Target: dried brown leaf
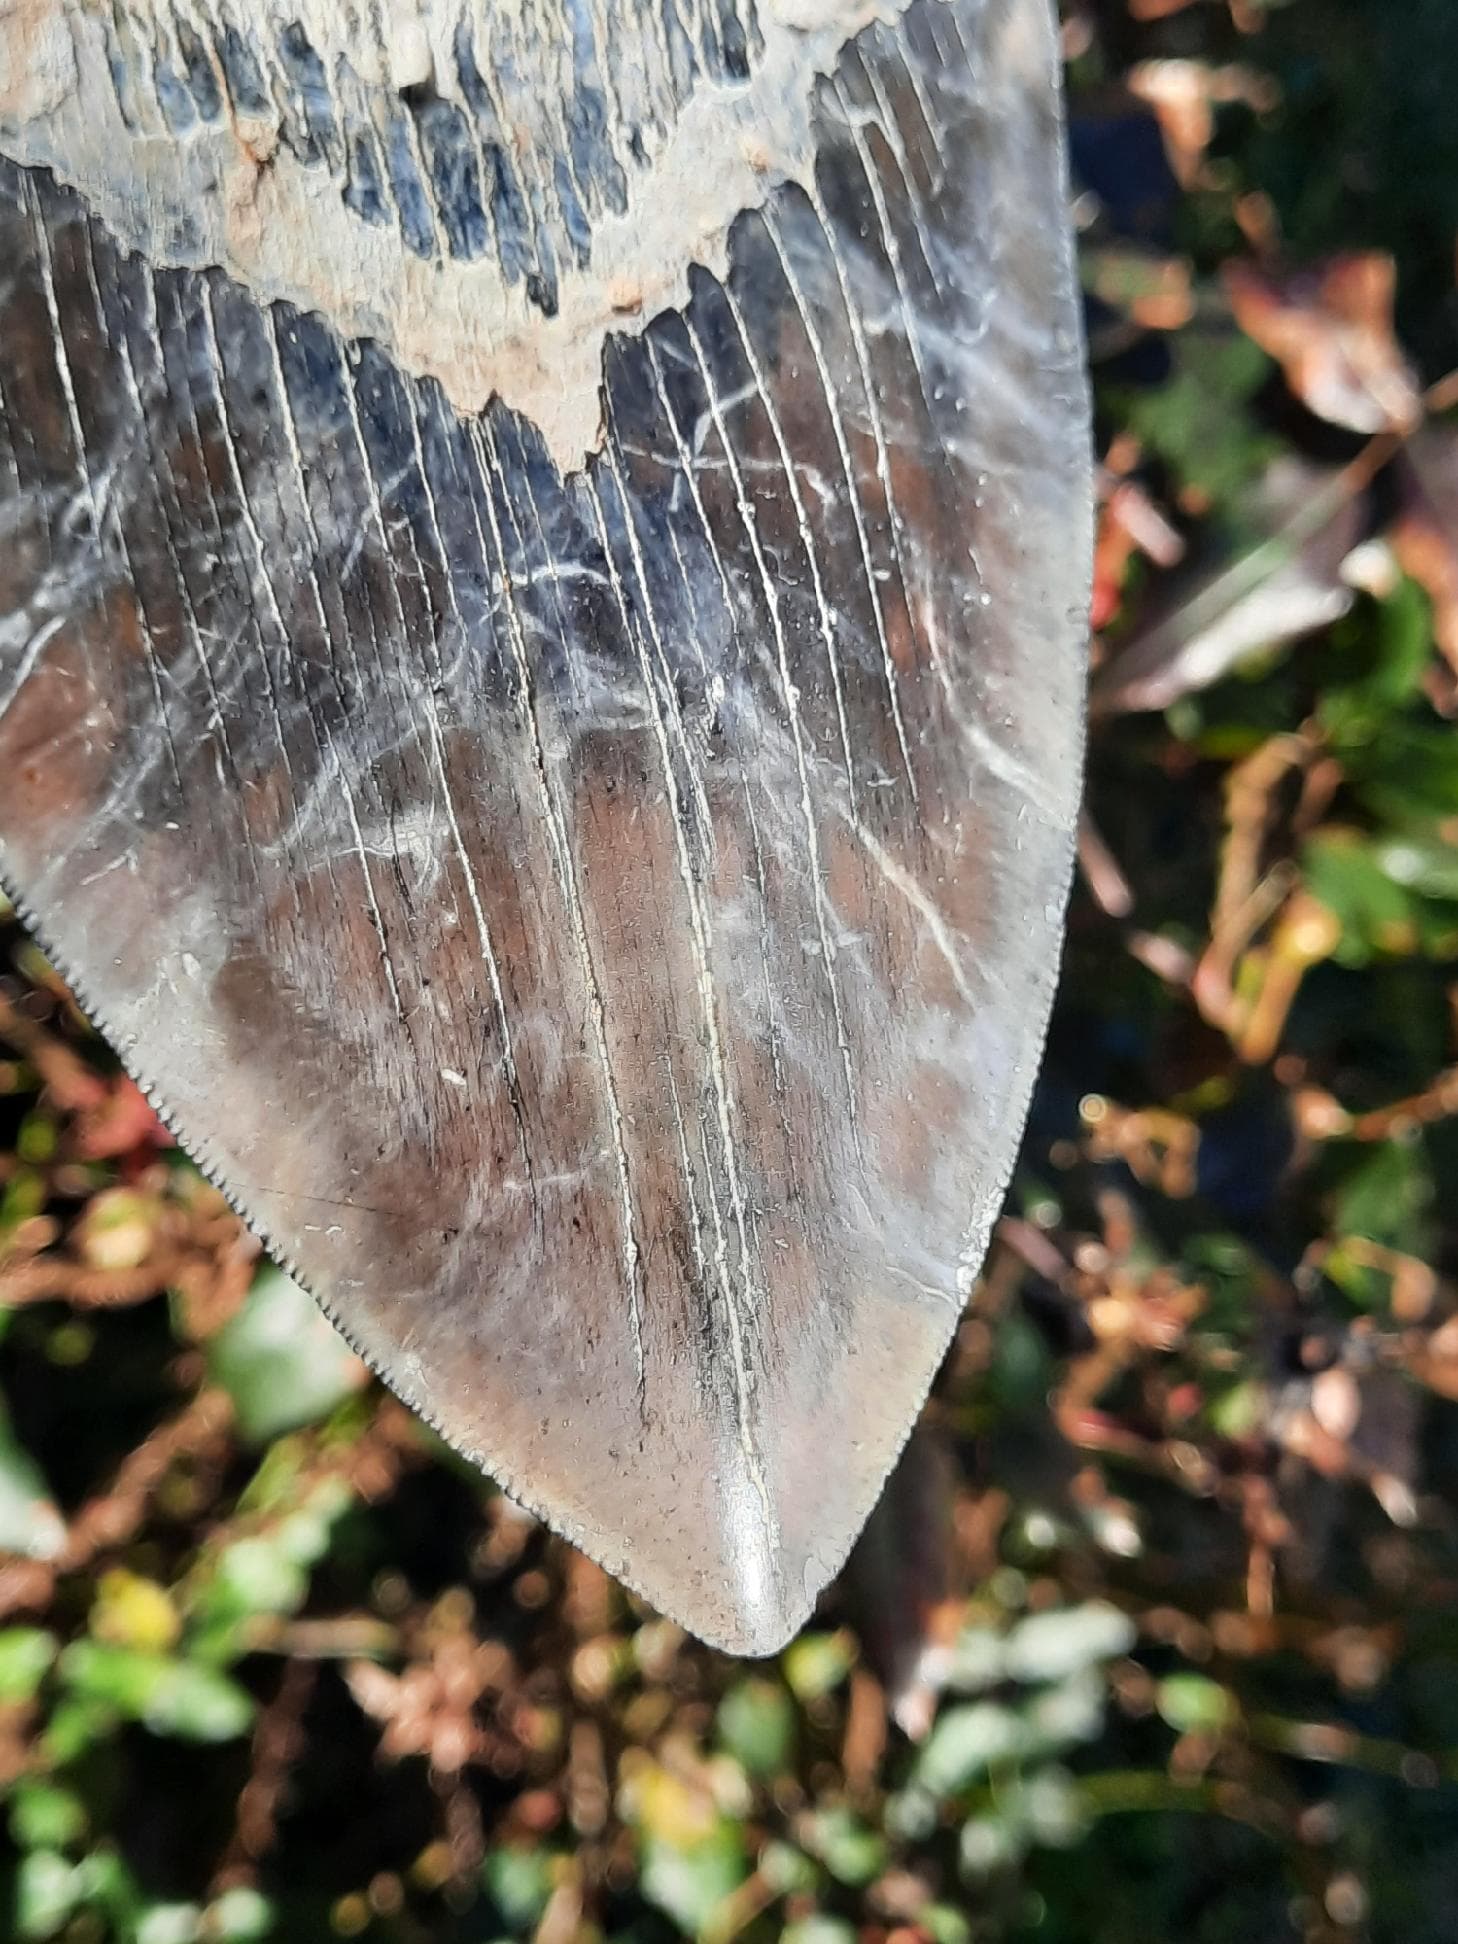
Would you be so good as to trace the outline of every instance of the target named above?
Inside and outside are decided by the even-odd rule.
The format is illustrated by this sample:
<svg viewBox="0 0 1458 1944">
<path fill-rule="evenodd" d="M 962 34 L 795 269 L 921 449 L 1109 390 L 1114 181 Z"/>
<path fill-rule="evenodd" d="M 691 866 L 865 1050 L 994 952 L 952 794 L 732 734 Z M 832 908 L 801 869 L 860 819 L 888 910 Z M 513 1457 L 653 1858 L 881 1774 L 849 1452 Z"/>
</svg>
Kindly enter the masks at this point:
<svg viewBox="0 0 1458 1944">
<path fill-rule="evenodd" d="M 1293 270 L 1235 263 L 1227 266 L 1223 277 L 1233 312 L 1242 329 L 1279 363 L 1294 394 L 1318 417 L 1363 434 L 1410 430 L 1422 417 L 1422 402 L 1417 382 L 1396 338 L 1393 319 L 1396 273 L 1393 258 L 1379 251 L 1343 255 L 1315 267 Z"/>
<path fill-rule="evenodd" d="M 1181 185 L 1188 188 L 1198 180 L 1214 130 L 1215 112 L 1219 106 L 1240 102 L 1266 113 L 1278 102 L 1274 82 L 1242 64 L 1214 66 L 1194 60 L 1163 59 L 1137 64 L 1127 76 L 1131 92 L 1150 106 L 1159 121 L 1171 167 Z"/>
</svg>

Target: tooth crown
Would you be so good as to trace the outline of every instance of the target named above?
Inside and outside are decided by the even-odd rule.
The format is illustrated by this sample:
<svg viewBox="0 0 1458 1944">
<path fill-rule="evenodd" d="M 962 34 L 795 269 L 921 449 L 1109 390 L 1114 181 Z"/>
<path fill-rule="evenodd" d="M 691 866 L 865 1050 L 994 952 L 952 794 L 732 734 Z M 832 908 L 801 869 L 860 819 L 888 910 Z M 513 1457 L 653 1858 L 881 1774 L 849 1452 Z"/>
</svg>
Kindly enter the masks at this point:
<svg viewBox="0 0 1458 1944">
<path fill-rule="evenodd" d="M 379 238 L 421 284 L 420 331 L 478 344 L 453 294 L 493 277 L 540 365 L 524 393 L 505 381 L 483 303 L 479 411 L 391 326 L 369 336 L 327 283 L 342 258 L 301 254 L 287 290 L 206 239 L 160 241 L 167 169 L 183 192 L 211 136 L 178 15 L 107 87 L 162 114 L 161 46 L 198 119 L 158 131 L 140 203 L 94 173 L 91 150 L 33 167 L 92 83 L 33 118 L 1 96 L 0 331 L 0 863 L 7 883 L 184 1142 L 398 1392 L 533 1509 L 697 1632 L 737 1651 L 771 1651 L 800 1624 L 871 1509 L 953 1333 L 1012 1166 L 1052 996 L 1079 783 L 1091 470 L 1049 10 L 1041 0 L 923 0 L 851 32 L 836 8 L 753 14 L 671 1 L 630 11 L 667 89 L 679 26 L 704 49 L 636 161 L 606 122 L 587 265 L 563 266 L 555 319 L 495 257 L 451 254 L 415 254 L 403 229 L 349 207 L 312 98 L 263 13 L 248 13 L 281 145 L 271 161 L 327 232 Z M 668 191 L 657 172 L 703 102 L 733 119 L 798 35 L 800 158 L 716 183 L 722 150 L 706 145 L 694 194 L 738 198 L 715 255 L 677 244 L 670 303 L 645 304 L 591 341 L 593 422 L 585 442 L 524 403 L 577 383 L 554 328 L 605 265 L 603 236 Z M 516 145 L 522 180 L 580 113 L 585 73 L 621 101 L 637 80 L 603 3 L 553 27 L 543 6 L 503 17 L 556 52 L 565 92 Z M 366 41 L 365 103 L 452 100 L 442 22 L 430 10 Z M 220 52 L 236 19 L 193 19 L 216 82 Z M 603 188 L 609 150 L 624 171 L 625 216 Z"/>
</svg>

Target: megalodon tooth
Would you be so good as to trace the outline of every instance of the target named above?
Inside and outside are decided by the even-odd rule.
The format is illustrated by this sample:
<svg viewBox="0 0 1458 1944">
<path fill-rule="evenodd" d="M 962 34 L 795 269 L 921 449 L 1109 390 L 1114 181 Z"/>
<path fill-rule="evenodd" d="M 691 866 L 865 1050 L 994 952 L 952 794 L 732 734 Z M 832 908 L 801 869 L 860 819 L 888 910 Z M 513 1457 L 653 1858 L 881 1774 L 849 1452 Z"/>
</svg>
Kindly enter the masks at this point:
<svg viewBox="0 0 1458 1944">
<path fill-rule="evenodd" d="M 707 1641 L 744 1654 L 774 1651 L 803 1622 L 875 1503 L 956 1327 L 1013 1165 L 1054 987 L 1080 780 L 1091 493 L 1087 411 L 1050 0 L 431 0 L 393 9 L 275 0 L 20 0 L 0 17 L 0 873 L 108 1037 L 193 1156 L 399 1394 L 525 1505 Z"/>
</svg>

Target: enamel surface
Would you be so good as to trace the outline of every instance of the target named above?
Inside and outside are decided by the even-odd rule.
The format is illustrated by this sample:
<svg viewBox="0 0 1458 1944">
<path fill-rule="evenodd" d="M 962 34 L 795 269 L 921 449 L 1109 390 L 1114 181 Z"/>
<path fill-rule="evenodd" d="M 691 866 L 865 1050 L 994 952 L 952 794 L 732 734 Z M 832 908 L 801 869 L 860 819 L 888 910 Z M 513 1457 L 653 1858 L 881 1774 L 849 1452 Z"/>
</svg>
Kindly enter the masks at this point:
<svg viewBox="0 0 1458 1944">
<path fill-rule="evenodd" d="M 1052 999 L 1079 786 L 1090 505 L 1087 411 L 1065 202 L 1053 22 L 1044 0 L 916 0 L 893 17 L 848 19 L 828 4 L 753 16 L 690 2 L 632 15 L 643 37 L 693 22 L 697 67 L 659 47 L 660 113 L 639 163 L 614 109 L 602 138 L 623 174 L 617 212 L 603 155 L 576 178 L 592 210 L 583 262 L 559 261 L 555 315 L 502 262 L 500 221 L 478 259 L 414 253 L 403 231 L 351 209 L 327 144 L 311 159 L 303 107 L 267 165 L 294 183 L 268 221 L 371 232 L 355 247 L 233 239 L 227 174 L 200 190 L 212 123 L 156 131 L 136 197 L 70 110 L 100 87 L 86 60 L 0 111 L 0 632 L 0 867 L 48 946 L 192 1152 L 399 1393 L 526 1504 L 695 1632 L 739 1652 L 772 1651 L 801 1623 L 867 1517 L 951 1338 L 1010 1173 Z M 370 127 L 453 95 L 450 20 L 432 11 L 378 24 L 355 79 Z M 700 250 L 695 213 L 674 229 L 662 161 L 698 113 L 765 124 L 749 190 L 712 141 L 699 155 L 716 230 Z M 573 293 L 607 289 L 638 211 L 659 296 L 590 324 Z M 513 149 L 523 183 L 582 115 L 580 70 Z M 132 13 L 116 89 L 156 104 L 161 29 Z M 603 2 L 591 71 L 621 107 L 632 37 Z M 503 19 L 560 51 L 579 14 L 526 6 Z M 207 18 L 189 15 L 235 142 L 238 106 Z M 382 264 L 377 325 L 337 280 Z M 497 331 L 496 300 L 540 365 L 529 385 Z M 183 240 L 159 228 L 174 192 L 197 225 Z M 271 15 L 248 16 L 279 62 Z"/>
</svg>

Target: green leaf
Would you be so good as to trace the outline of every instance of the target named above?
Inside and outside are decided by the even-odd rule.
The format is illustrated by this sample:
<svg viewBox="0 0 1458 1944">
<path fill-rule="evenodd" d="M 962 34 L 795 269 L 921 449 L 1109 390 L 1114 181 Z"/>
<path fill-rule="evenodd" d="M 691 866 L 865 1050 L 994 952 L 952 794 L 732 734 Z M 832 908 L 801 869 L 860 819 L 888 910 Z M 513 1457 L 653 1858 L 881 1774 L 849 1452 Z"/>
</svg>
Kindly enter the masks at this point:
<svg viewBox="0 0 1458 1944">
<path fill-rule="evenodd" d="M 46 1176 L 38 1170 L 21 1166 L 11 1176 L 0 1199 L 0 1235 L 6 1234 L 44 1209 L 48 1194 Z"/>
<path fill-rule="evenodd" d="M 1024 1713 L 1029 1749 L 1045 1755 L 1055 1753 L 1095 1738 L 1102 1726 L 1105 1708 L 1105 1683 L 1094 1668 L 1083 1668 L 1058 1684 L 1038 1690 L 1027 1702 Z"/>
<path fill-rule="evenodd" d="M 276 1542 L 289 1559 L 302 1568 L 311 1568 L 326 1556 L 332 1542 L 335 1526 L 355 1502 L 355 1494 L 342 1478 L 330 1478 L 320 1482 L 301 1503 L 276 1528 Z"/>
<path fill-rule="evenodd" d="M 74 1693 L 86 1700 L 104 1703 L 128 1718 L 141 1719 L 154 1689 L 172 1663 L 167 1657 L 130 1648 L 81 1640 L 72 1643 L 61 1656 L 59 1667 L 61 1678 Z"/>
<path fill-rule="evenodd" d="M 1052 1361 L 1046 1341 L 1020 1307 L 1015 1307 L 1002 1318 L 995 1333 L 992 1361 L 987 1380 L 991 1394 L 1004 1411 L 1013 1414 L 1036 1407 L 1046 1400 L 1052 1379 Z"/>
<path fill-rule="evenodd" d="M 1187 1672 L 1173 1674 L 1159 1681 L 1155 1690 L 1156 1707 L 1162 1719 L 1178 1733 L 1220 1734 L 1239 1718 L 1239 1703 L 1229 1689 L 1201 1675 Z"/>
<path fill-rule="evenodd" d="M 311 1568 L 328 1553 L 338 1520 L 354 1502 L 354 1495 L 341 1479 L 323 1480 L 293 1512 L 274 1521 L 267 1530 L 239 1540 L 213 1554 L 193 1577 L 188 1603 L 191 1625 L 190 1648 L 194 1656 L 214 1664 L 226 1663 L 249 1650 L 253 1637 L 250 1623 L 261 1617 L 298 1612 L 308 1595 Z"/>
<path fill-rule="evenodd" d="M 1325 679 L 1318 709 L 1319 720 L 1336 743 L 1345 748 L 1358 746 L 1383 732 L 1393 711 L 1403 707 L 1420 693 L 1421 681 L 1434 656 L 1431 619 L 1426 598 L 1414 582 L 1404 580 L 1391 598 L 1378 605 L 1365 602 L 1332 629 L 1323 669 Z"/>
<path fill-rule="evenodd" d="M 1022 1813 L 1028 1828 L 1035 1841 L 1045 1846 L 1071 1848 L 1087 1834 L 1090 1818 L 1086 1803 L 1072 1776 L 1062 1767 L 1047 1767 L 1027 1777 L 1022 1790 Z"/>
<path fill-rule="evenodd" d="M 758 1860 L 758 1873 L 776 1895 L 808 1892 L 814 1888 L 817 1881 L 817 1872 L 814 1863 L 799 1849 L 785 1841 L 769 1840 L 761 1851 Z"/>
<path fill-rule="evenodd" d="M 1458 902 L 1426 896 L 1420 885 L 1403 880 L 1422 877 L 1424 855 L 1418 844 L 1368 838 L 1353 830 L 1330 827 L 1316 833 L 1303 848 L 1301 864 L 1308 890 L 1338 919 L 1342 931 L 1334 955 L 1340 964 L 1362 968 L 1375 960 L 1421 954 L 1441 958 L 1458 955 Z"/>
<path fill-rule="evenodd" d="M 1167 460 L 1182 481 L 1237 518 L 1247 493 L 1279 448 L 1259 428 L 1248 405 L 1271 371 L 1270 359 L 1248 339 L 1231 331 L 1189 328 L 1173 339 L 1174 376 L 1158 390 L 1131 395 L 1127 402 L 1128 425 L 1151 450 Z"/>
<path fill-rule="evenodd" d="M 36 1462 L 15 1438 L 4 1402 L 0 1399 L 0 1550 L 39 1560 L 55 1559 L 65 1545 L 65 1526 L 54 1503 L 48 1485 Z"/>
<path fill-rule="evenodd" d="M 991 1628 L 980 1626 L 965 1628 L 956 1641 L 947 1678 L 948 1685 L 957 1691 L 972 1693 L 984 1691 L 997 1685 L 1005 1677 L 1005 1636 Z"/>
<path fill-rule="evenodd" d="M 62 1850 L 75 1844 L 85 1832 L 87 1825 L 86 1809 L 81 1799 L 73 1791 L 34 1777 L 25 1777 L 16 1784 L 10 1806 L 9 1827 L 17 1846 L 23 1850 Z"/>
<path fill-rule="evenodd" d="M 42 1739 L 42 1748 L 48 1761 L 58 1767 L 63 1767 L 79 1759 L 114 1732 L 117 1725 L 117 1712 L 108 1704 L 91 1697 L 69 1695 L 61 1698 L 52 1709 Z"/>
<path fill-rule="evenodd" d="M 236 1738 L 248 1730 L 255 1706 L 246 1691 L 212 1668 L 154 1653 L 89 1641 L 77 1641 L 65 1650 L 60 1662 L 61 1676 L 78 1696 L 108 1705 L 123 1717 L 138 1721 L 157 1734 L 201 1742 L 220 1742 Z"/>
<path fill-rule="evenodd" d="M 749 1677 L 737 1683 L 725 1696 L 718 1709 L 717 1728 L 720 1742 L 750 1776 L 764 1778 L 779 1774 L 789 1763 L 794 1744 L 795 1712 L 789 1694 L 776 1683 L 760 1677 Z"/>
<path fill-rule="evenodd" d="M 1213 1391 L 1206 1403 L 1206 1416 L 1213 1429 L 1225 1438 L 1238 1439 L 1246 1437 L 1261 1424 L 1270 1404 L 1265 1384 L 1253 1378 L 1246 1378 Z"/>
<path fill-rule="evenodd" d="M 1334 1196 L 1330 1223 L 1336 1236 L 1356 1235 L 1386 1246 L 1423 1256 L 1431 1239 L 1429 1219 L 1434 1206 L 1435 1190 L 1423 1142 L 1392 1141 L 1369 1145 L 1352 1145 L 1344 1151 L 1352 1157 Z"/>
<path fill-rule="evenodd" d="M 250 1537 L 229 1546 L 218 1558 L 216 1583 L 219 1598 L 242 1615 L 283 1614 L 295 1611 L 307 1595 L 308 1577 L 306 1570 L 272 1537 Z"/>
<path fill-rule="evenodd" d="M 208 1352 L 210 1375 L 231 1397 L 244 1436 L 259 1443 L 324 1418 L 366 1381 L 365 1370 L 306 1291 L 276 1268 L 268 1268 L 257 1278 L 243 1307 L 213 1339 Z"/>
<path fill-rule="evenodd" d="M 737 1825 L 723 1817 L 710 1835 L 701 1841 L 684 1846 L 650 1835 L 643 1838 L 641 1883 L 644 1894 L 691 1936 L 702 1931 L 727 1897 L 741 1884 L 748 1872 L 743 1835 Z"/>
<path fill-rule="evenodd" d="M 201 1935 L 213 1944 L 260 1944 L 273 1933 L 276 1912 L 269 1900 L 254 1888 L 237 1886 L 226 1891 L 206 1907 L 200 1928 Z"/>
<path fill-rule="evenodd" d="M 154 1904 L 141 1918 L 135 1929 L 136 1944 L 194 1944 L 200 1936 L 201 1911 L 197 1905 L 189 1903 Z"/>
<path fill-rule="evenodd" d="M 918 1912 L 917 1919 L 920 1926 L 929 1936 L 934 1944 L 970 1944 L 972 1931 L 968 1916 L 947 1904 L 927 1904 Z"/>
<path fill-rule="evenodd" d="M 1126 1654 L 1136 1638 L 1136 1630 L 1127 1616 L 1112 1606 L 1094 1601 L 1077 1607 L 1062 1608 L 1030 1616 L 1014 1627 L 1005 1647 L 1005 1666 L 1010 1677 L 1023 1682 L 1056 1682 L 1093 1665 Z"/>
<path fill-rule="evenodd" d="M 845 1921 L 818 1914 L 789 1923 L 781 1932 L 781 1944 L 855 1944 L 856 1932 L 853 1926 Z"/>
<path fill-rule="evenodd" d="M 938 1828 L 940 1820 L 939 1799 L 931 1790 L 917 1782 L 912 1783 L 887 1797 L 883 1814 L 883 1825 L 888 1836 L 903 1844 L 917 1845 L 926 1843 Z"/>
<path fill-rule="evenodd" d="M 1458 849 L 1450 839 L 1435 831 L 1431 834 L 1415 833 L 1381 839 L 1373 847 L 1374 860 L 1392 882 L 1424 898 L 1458 903 Z"/>
<path fill-rule="evenodd" d="M 136 1880 L 127 1864 L 116 1851 L 98 1847 L 83 1857 L 77 1866 L 76 1878 L 80 1902 L 103 1912 L 110 1918 L 113 1934 L 119 1938 L 132 1939 L 147 1907 Z"/>
<path fill-rule="evenodd" d="M 797 1698 L 804 1702 L 820 1698 L 834 1691 L 846 1678 L 854 1661 L 855 1649 L 850 1636 L 843 1632 L 830 1634 L 806 1632 L 800 1635 L 785 1652 L 782 1663 L 786 1679 Z"/>
<path fill-rule="evenodd" d="M 1343 765 L 1364 806 L 1381 821 L 1397 827 L 1434 824 L 1451 815 L 1458 798 L 1458 739 L 1447 724 L 1387 717 L 1366 741 L 1343 748 Z"/>
<path fill-rule="evenodd" d="M 41 1166 L 51 1161 L 56 1153 L 58 1138 L 57 1124 L 49 1113 L 38 1110 L 25 1116 L 15 1137 L 15 1152 L 20 1160 L 32 1165 Z"/>
<path fill-rule="evenodd" d="M 42 1940 L 52 1937 L 76 1908 L 84 1887 L 76 1866 L 52 1850 L 35 1850 L 22 1858 L 16 1875 L 15 1902 L 16 1936 L 23 1940 Z"/>
<path fill-rule="evenodd" d="M 237 1738 L 251 1727 L 255 1706 L 247 1691 L 214 1670 L 190 1662 L 172 1661 L 150 1696 L 144 1717 L 146 1725 L 157 1733 L 200 1742 L 219 1742 Z"/>
<path fill-rule="evenodd" d="M 524 1930 L 535 1925 L 545 1909 L 552 1890 L 552 1856 L 544 1850 L 504 1846 L 489 1852 L 482 1865 L 482 1878 L 485 1889 L 505 1922 L 514 1930 Z"/>
<path fill-rule="evenodd" d="M 52 1635 L 39 1628 L 19 1626 L 0 1629 L 0 1705 L 26 1702 L 34 1697 L 57 1654 L 57 1644 Z"/>
<path fill-rule="evenodd" d="M 840 1882 L 853 1886 L 861 1886 L 873 1880 L 886 1866 L 888 1852 L 885 1840 L 846 1808 L 834 1807 L 811 1817 L 807 1830 L 807 1844 Z"/>
<path fill-rule="evenodd" d="M 1019 1757 L 1028 1745 L 1027 1731 L 1020 1715 L 1009 1707 L 983 1701 L 947 1710 L 940 1716 L 916 1763 L 915 1781 L 936 1798 L 954 1793 L 985 1774 L 991 1767 Z"/>
<path fill-rule="evenodd" d="M 959 1839 L 959 1860 L 963 1874 L 970 1879 L 984 1879 L 1019 1862 L 1027 1849 L 1026 1833 L 1020 1820 L 1000 1815 L 980 1815 L 969 1819 L 963 1824 Z"/>
</svg>

